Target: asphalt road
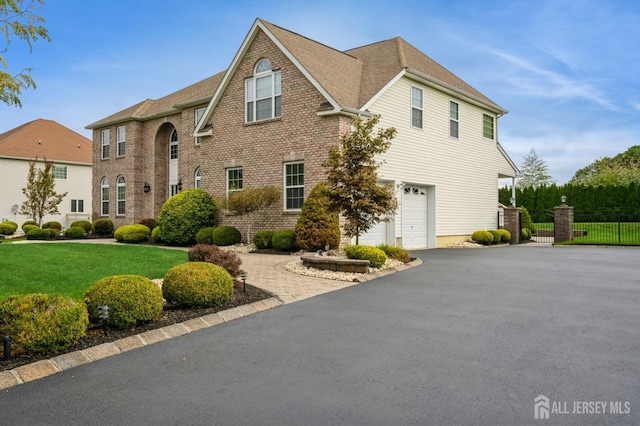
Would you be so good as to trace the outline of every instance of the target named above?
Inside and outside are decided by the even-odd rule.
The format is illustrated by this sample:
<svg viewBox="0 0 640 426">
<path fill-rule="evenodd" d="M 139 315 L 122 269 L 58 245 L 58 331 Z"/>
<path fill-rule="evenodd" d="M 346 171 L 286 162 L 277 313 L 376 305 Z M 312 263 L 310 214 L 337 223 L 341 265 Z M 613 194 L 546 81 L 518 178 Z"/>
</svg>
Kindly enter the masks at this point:
<svg viewBox="0 0 640 426">
<path fill-rule="evenodd" d="M 373 425 L 432 424 L 443 425 L 640 424 L 640 250 L 632 248 L 550 248 L 519 246 L 501 248 L 432 250 L 412 253 L 425 261 L 422 266 L 356 286 L 281 307 L 122 354 L 6 390 L 0 394 L 0 425 Z M 534 419 L 534 399 L 540 395 L 548 397 L 549 421 Z"/>
</svg>

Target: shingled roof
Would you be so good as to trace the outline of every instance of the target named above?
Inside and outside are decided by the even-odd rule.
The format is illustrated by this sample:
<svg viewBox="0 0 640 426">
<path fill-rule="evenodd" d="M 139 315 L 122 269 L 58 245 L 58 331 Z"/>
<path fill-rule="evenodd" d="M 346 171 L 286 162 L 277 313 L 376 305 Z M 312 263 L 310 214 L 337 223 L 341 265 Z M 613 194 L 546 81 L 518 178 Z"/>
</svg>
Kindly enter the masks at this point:
<svg viewBox="0 0 640 426">
<path fill-rule="evenodd" d="M 37 158 L 63 162 L 92 164 L 92 141 L 52 120 L 38 119 L 22 125 L 4 133 L 0 134 L 0 157 L 18 158 L 31 160 Z"/>
<path fill-rule="evenodd" d="M 302 70 L 322 88 L 326 94 L 342 108 L 360 110 L 394 78 L 404 72 L 413 73 L 417 78 L 424 77 L 432 84 L 454 92 L 460 96 L 469 98 L 501 113 L 507 112 L 487 97 L 407 42 L 399 37 L 351 49 L 343 52 L 258 18 L 244 42 L 252 39 L 258 29 L 262 30 L 286 51 Z M 161 115 L 169 115 L 179 111 L 179 106 L 200 99 L 213 97 L 221 83 L 225 81 L 226 70 L 186 88 L 156 100 L 149 99 L 90 125 L 86 127 L 92 129 L 131 119 L 143 120 Z M 241 50 L 233 61 L 241 60 Z"/>
</svg>

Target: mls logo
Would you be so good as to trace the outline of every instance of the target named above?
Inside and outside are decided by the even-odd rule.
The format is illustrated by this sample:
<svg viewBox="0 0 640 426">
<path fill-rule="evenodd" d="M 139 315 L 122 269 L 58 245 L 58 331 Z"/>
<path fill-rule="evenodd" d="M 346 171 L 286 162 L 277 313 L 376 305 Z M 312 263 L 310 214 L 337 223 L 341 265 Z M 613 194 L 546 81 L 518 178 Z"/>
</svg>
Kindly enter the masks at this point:
<svg viewBox="0 0 640 426">
<path fill-rule="evenodd" d="M 550 408 L 549 403 L 549 398 L 543 395 L 538 395 L 534 400 L 534 419 L 549 419 Z"/>
</svg>

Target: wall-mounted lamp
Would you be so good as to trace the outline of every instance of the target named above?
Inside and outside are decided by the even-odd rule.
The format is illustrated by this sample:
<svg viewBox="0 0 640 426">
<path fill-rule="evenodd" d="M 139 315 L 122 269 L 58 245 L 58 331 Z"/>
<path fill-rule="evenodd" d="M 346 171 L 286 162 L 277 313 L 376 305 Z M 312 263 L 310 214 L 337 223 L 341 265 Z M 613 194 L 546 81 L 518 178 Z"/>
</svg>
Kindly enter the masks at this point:
<svg viewBox="0 0 640 426">
<path fill-rule="evenodd" d="M 177 191 L 180 192 L 182 191 L 182 182 L 180 178 L 177 184 Z"/>
<path fill-rule="evenodd" d="M 149 193 L 151 189 L 150 184 L 147 182 L 145 182 L 143 188 L 144 193 Z"/>
</svg>

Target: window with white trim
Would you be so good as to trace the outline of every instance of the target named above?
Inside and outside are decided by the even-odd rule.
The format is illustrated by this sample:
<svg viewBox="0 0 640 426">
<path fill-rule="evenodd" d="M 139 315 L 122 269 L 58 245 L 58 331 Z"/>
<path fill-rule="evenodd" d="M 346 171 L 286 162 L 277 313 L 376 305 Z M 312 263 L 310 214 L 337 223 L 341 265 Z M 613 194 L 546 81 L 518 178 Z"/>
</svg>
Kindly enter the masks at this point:
<svg viewBox="0 0 640 426">
<path fill-rule="evenodd" d="M 109 216 L 109 181 L 107 177 L 103 177 L 101 181 L 101 216 Z"/>
<path fill-rule="evenodd" d="M 108 159 L 110 154 L 109 149 L 110 151 L 110 130 L 108 129 L 104 129 L 101 133 L 101 159 Z"/>
<path fill-rule="evenodd" d="M 228 194 L 232 192 L 242 190 L 243 188 L 243 170 L 240 166 L 240 168 L 231 168 L 227 169 L 227 192 Z"/>
<path fill-rule="evenodd" d="M 194 118 L 194 126 L 198 126 L 197 125 L 199 121 L 202 117 L 203 116 L 206 109 L 204 106 L 203 108 L 199 108 L 195 109 Z M 195 145 L 200 145 L 201 143 L 201 137 L 195 137 Z"/>
<path fill-rule="evenodd" d="M 199 166 L 198 168 L 196 168 L 194 175 L 194 187 L 197 188 L 201 188 L 201 170 Z"/>
<path fill-rule="evenodd" d="M 68 170 L 66 165 L 53 165 L 52 168 L 52 173 L 55 180 L 66 180 L 67 178 L 67 172 Z"/>
<path fill-rule="evenodd" d="M 457 102 L 450 101 L 450 137 L 457 138 L 459 137 L 459 106 Z"/>
<path fill-rule="evenodd" d="M 284 192 L 285 210 L 297 210 L 301 209 L 304 199 L 304 162 L 296 162 L 294 163 L 285 163 L 284 168 L 284 175 L 285 179 L 284 186 Z"/>
<path fill-rule="evenodd" d="M 74 213 L 83 213 L 84 211 L 84 200 L 78 200 L 72 199 L 71 202 L 71 212 Z"/>
<path fill-rule="evenodd" d="M 411 125 L 416 128 L 423 129 L 423 90 L 412 85 L 411 90 Z"/>
<path fill-rule="evenodd" d="M 116 128 L 117 142 L 117 156 L 120 157 L 125 156 L 125 152 L 126 146 L 125 147 L 126 139 L 126 133 L 125 126 L 119 126 Z"/>
<path fill-rule="evenodd" d="M 126 211 L 126 206 L 125 202 L 126 194 L 125 179 L 122 175 L 117 177 L 117 210 L 116 214 L 120 216 L 125 215 Z"/>
<path fill-rule="evenodd" d="M 483 137 L 489 139 L 494 139 L 494 117 L 491 116 L 486 114 L 483 114 Z"/>
<path fill-rule="evenodd" d="M 174 128 L 170 136 L 170 159 L 173 160 L 178 159 L 178 137 L 177 132 Z"/>
<path fill-rule="evenodd" d="M 261 59 L 257 64 L 254 70 L 254 77 L 245 80 L 245 103 L 246 111 L 245 118 L 248 123 L 275 118 L 281 116 L 281 72 L 272 70 L 271 62 L 267 59 Z"/>
</svg>

